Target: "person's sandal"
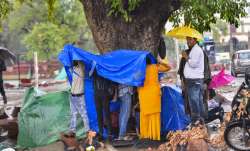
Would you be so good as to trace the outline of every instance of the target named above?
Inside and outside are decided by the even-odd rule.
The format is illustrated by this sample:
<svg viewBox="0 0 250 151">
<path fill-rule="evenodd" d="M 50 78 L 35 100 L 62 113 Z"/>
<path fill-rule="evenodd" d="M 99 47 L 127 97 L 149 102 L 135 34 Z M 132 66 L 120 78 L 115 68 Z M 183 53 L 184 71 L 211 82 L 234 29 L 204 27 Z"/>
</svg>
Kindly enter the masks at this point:
<svg viewBox="0 0 250 151">
<path fill-rule="evenodd" d="M 122 138 L 124 139 L 122 140 L 129 141 L 133 140 L 133 138 L 129 136 L 126 136 Z"/>
<path fill-rule="evenodd" d="M 115 139 L 113 140 L 115 141 L 123 141 L 124 139 L 124 137 L 119 137 Z"/>
<path fill-rule="evenodd" d="M 133 140 L 131 137 L 127 136 L 123 137 L 119 137 L 116 139 L 114 140 L 117 141 L 129 141 Z"/>
</svg>

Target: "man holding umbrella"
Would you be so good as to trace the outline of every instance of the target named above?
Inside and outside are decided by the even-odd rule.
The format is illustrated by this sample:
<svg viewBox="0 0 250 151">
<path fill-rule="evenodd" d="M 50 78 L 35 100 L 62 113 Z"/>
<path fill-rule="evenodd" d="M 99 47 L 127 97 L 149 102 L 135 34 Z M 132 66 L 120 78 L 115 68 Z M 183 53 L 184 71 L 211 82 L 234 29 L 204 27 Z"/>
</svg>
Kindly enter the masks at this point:
<svg viewBox="0 0 250 151">
<path fill-rule="evenodd" d="M 185 103 L 187 108 L 186 112 L 190 112 L 192 123 L 192 125 L 204 124 L 204 120 L 207 116 L 207 104 L 206 100 L 204 96 L 204 88 L 205 88 L 204 84 L 208 84 L 211 79 L 211 75 L 209 65 L 209 60 L 206 54 L 198 44 L 198 40 L 202 40 L 203 38 L 201 33 L 194 29 L 190 27 L 191 25 L 187 26 L 177 27 L 166 33 L 167 36 L 173 37 L 179 39 L 186 39 L 189 50 L 182 53 L 182 60 L 187 63 L 183 63 L 184 69 L 180 69 L 180 72 L 179 72 L 184 80 L 184 90 L 187 95 L 187 99 L 185 96 Z M 190 110 L 187 110 L 189 106 Z"/>
<path fill-rule="evenodd" d="M 204 85 L 204 54 L 202 48 L 199 46 L 196 38 L 188 37 L 185 39 L 187 40 L 187 44 L 190 50 L 191 50 L 188 56 L 186 52 L 182 52 L 182 56 L 186 61 L 186 63 L 184 67 L 185 87 L 186 87 L 189 104 L 191 115 L 192 124 L 196 125 L 200 124 L 204 124 L 204 119 L 206 118 L 205 107 L 203 103 L 203 98 L 204 88 L 203 83 Z"/>
<path fill-rule="evenodd" d="M 0 92 L 3 98 L 4 104 L 7 104 L 7 98 L 5 94 L 4 86 L 3 85 L 3 81 L 2 72 L 6 70 L 6 68 L 4 60 L 3 61 L 0 57 Z"/>
</svg>

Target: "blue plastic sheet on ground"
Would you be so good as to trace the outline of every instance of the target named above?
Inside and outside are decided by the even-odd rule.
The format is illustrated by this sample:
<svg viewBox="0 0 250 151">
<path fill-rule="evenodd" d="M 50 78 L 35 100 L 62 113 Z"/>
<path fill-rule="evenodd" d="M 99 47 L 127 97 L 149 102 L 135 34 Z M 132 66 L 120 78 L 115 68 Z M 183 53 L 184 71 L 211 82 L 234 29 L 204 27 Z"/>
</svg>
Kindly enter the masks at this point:
<svg viewBox="0 0 250 151">
<path fill-rule="evenodd" d="M 170 131 L 183 130 L 188 125 L 190 120 L 188 116 L 185 113 L 183 98 L 181 93 L 181 89 L 177 87 L 174 85 L 170 85 L 162 87 L 162 100 L 161 109 L 162 107 L 161 114 L 161 133 L 164 134 Z"/>
<path fill-rule="evenodd" d="M 65 45 L 65 46 L 58 56 L 58 58 L 64 66 L 68 77 L 69 81 L 72 81 L 72 73 L 69 71 L 72 66 L 73 60 L 79 60 L 83 62 L 88 68 L 92 69 L 96 69 L 98 75 L 118 83 L 123 84 L 134 86 L 142 86 L 144 82 L 146 69 L 146 57 L 150 59 L 152 63 L 156 63 L 156 59 L 153 56 L 149 51 L 145 51 L 123 50 L 117 50 L 107 53 L 103 55 L 96 55 L 76 47 L 72 45 Z"/>
</svg>

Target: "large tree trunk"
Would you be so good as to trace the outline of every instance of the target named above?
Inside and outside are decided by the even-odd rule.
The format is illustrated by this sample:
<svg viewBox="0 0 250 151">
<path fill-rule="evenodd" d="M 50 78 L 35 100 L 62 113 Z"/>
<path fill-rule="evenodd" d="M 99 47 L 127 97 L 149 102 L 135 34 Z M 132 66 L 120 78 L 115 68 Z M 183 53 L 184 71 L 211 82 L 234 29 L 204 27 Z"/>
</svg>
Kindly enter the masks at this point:
<svg viewBox="0 0 250 151">
<path fill-rule="evenodd" d="M 168 18 L 172 12 L 180 7 L 180 0 L 142 0 L 140 6 L 134 10 L 131 14 L 132 22 L 127 22 L 120 16 L 115 17 L 114 15 L 108 16 L 109 9 L 109 5 L 105 3 L 105 0 L 80 0 L 83 5 L 88 24 L 92 32 L 95 43 L 100 52 L 103 53 L 107 51 L 111 51 L 117 49 L 125 49 L 146 50 L 151 51 L 155 56 L 157 53 L 157 49 L 159 45 L 160 41 L 160 37 L 165 24 Z M 123 0 L 125 4 L 129 0 Z"/>
</svg>

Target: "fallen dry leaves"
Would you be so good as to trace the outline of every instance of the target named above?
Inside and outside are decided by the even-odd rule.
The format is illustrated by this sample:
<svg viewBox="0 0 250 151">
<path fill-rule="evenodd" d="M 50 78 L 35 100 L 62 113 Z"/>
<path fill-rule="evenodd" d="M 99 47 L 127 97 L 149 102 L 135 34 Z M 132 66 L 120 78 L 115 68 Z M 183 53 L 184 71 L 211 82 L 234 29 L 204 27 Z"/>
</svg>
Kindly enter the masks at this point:
<svg viewBox="0 0 250 151">
<path fill-rule="evenodd" d="M 202 126 L 197 126 L 199 127 L 195 127 L 190 130 L 182 131 L 170 132 L 167 136 L 168 142 L 159 146 L 158 150 L 161 151 L 176 151 L 178 146 L 183 146 L 187 144 L 190 140 L 199 139 L 209 140 L 208 139 L 208 135 L 206 127 Z"/>
<path fill-rule="evenodd" d="M 168 142 L 159 146 L 158 151 L 177 151 L 178 146 L 186 146 L 189 141 L 197 139 L 203 139 L 213 147 L 215 148 L 219 148 L 221 150 L 227 150 L 227 145 L 225 144 L 224 137 L 225 126 L 231 119 L 232 112 L 228 112 L 227 114 L 226 112 L 224 119 L 224 123 L 223 123 L 218 131 L 218 133 L 213 135 L 209 138 L 208 133 L 206 127 L 202 126 L 195 127 L 190 130 L 181 131 L 171 132 L 167 135 L 167 138 Z M 246 113 L 246 109 L 250 96 L 250 91 L 242 91 L 243 96 L 246 96 L 240 99 L 242 99 L 239 106 L 238 105 L 238 110 L 237 114 L 239 118 L 242 114 Z"/>
<path fill-rule="evenodd" d="M 224 135 L 225 127 L 226 129 L 225 123 L 223 123 L 220 128 L 218 133 L 213 136 L 209 139 L 209 143 L 210 143 L 212 147 L 216 148 L 220 148 L 222 150 L 226 150 L 227 147 L 224 140 Z"/>
<path fill-rule="evenodd" d="M 219 130 L 218 134 L 216 134 L 209 138 L 208 133 L 206 127 L 202 126 L 195 127 L 190 130 L 181 131 L 171 132 L 167 135 L 168 142 L 159 146 L 158 151 L 177 151 L 178 146 L 185 146 L 187 145 L 189 141 L 197 139 L 202 139 L 204 140 L 212 146 L 212 147 L 221 149 L 222 150 L 226 150 L 227 148 L 227 147 L 224 140 L 224 136 L 225 124 L 223 123 Z"/>
</svg>

